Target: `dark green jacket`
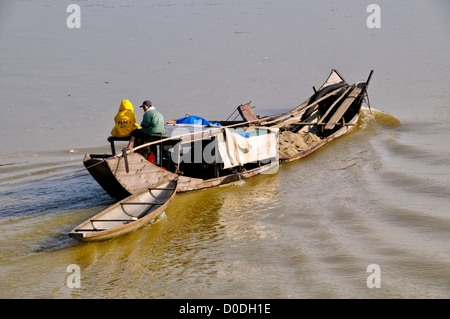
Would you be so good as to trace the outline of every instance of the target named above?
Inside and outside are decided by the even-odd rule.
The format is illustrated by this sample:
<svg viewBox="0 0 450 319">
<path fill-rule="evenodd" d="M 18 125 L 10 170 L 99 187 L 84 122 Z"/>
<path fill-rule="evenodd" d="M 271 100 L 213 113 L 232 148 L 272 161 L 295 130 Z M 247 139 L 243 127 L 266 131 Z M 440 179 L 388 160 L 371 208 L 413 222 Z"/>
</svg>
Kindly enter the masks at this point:
<svg viewBox="0 0 450 319">
<path fill-rule="evenodd" d="M 144 113 L 143 119 L 141 125 L 141 131 L 147 134 L 154 134 L 159 133 L 163 135 L 165 135 L 164 121 L 163 115 L 157 110 L 153 108 L 151 108 Z"/>
</svg>

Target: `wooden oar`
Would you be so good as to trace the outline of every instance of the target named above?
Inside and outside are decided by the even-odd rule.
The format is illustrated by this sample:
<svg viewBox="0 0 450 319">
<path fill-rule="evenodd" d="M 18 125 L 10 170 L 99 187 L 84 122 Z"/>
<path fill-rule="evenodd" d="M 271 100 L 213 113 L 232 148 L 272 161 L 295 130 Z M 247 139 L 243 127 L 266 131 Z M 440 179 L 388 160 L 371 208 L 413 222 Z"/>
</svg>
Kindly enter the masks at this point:
<svg viewBox="0 0 450 319">
<path fill-rule="evenodd" d="M 128 151 L 124 153 L 120 154 L 114 155 L 103 160 L 88 167 L 75 172 L 68 177 L 70 177 L 75 175 L 87 169 L 91 168 L 108 160 L 121 157 L 127 154 L 148 146 L 167 141 L 196 134 L 199 132 L 194 132 L 192 133 L 183 134 L 176 136 L 170 137 L 163 139 L 143 144 Z M 255 120 L 233 124 L 231 125 L 221 127 L 217 127 L 217 129 L 222 130 L 222 129 L 251 124 L 267 121 L 267 118 L 273 117 L 271 116 Z M 319 99 L 309 105 L 304 106 L 309 108 L 317 104 L 323 100 L 336 93 L 342 90 L 347 88 L 348 84 L 347 86 L 341 87 L 333 91 Z M 280 116 L 282 117 L 262 124 L 266 125 L 272 124 L 282 120 L 283 116 Z M 287 113 L 283 115 L 285 116 L 291 116 L 292 112 L 301 106 L 301 104 Z"/>
<path fill-rule="evenodd" d="M 109 157 L 101 161 L 90 166 L 77 171 L 69 175 L 69 178 L 85 170 L 93 167 L 111 159 L 123 157 L 127 156 L 127 154 L 148 146 L 159 143 L 192 135 L 200 133 L 198 132 L 194 132 L 192 133 L 188 133 L 170 137 L 163 139 L 143 144 L 129 150 L 124 149 L 121 154 L 117 154 Z M 239 126 L 242 126 L 259 122 L 265 120 L 265 117 L 260 119 L 251 121 L 243 122 L 238 123 L 226 126 L 214 126 L 215 129 L 222 130 L 228 128 Z M 125 161 L 126 165 L 127 165 L 127 160 Z"/>
<path fill-rule="evenodd" d="M 89 169 L 106 161 L 115 158 L 119 158 L 127 154 L 148 146 L 167 141 L 184 137 L 200 133 L 198 132 L 194 132 L 192 133 L 183 134 L 176 136 L 170 137 L 163 139 L 143 144 L 136 147 L 128 151 L 121 154 L 114 155 L 103 160 L 88 167 L 86 167 L 71 174 L 69 177 L 71 177 L 85 170 L 85 169 Z M 255 120 L 233 124 L 227 126 L 217 127 L 218 130 L 239 126 L 242 126 L 255 123 L 267 121 L 267 119 L 274 116 L 268 116 L 270 117 L 265 117 Z M 311 107 L 315 105 L 321 101 L 334 94 L 346 88 L 344 86 L 333 91 L 311 104 L 305 107 Z M 263 123 L 265 125 L 273 124 L 282 120 L 283 116 L 282 114 L 281 118 Z M 291 111 L 283 115 L 286 116 L 290 116 L 292 112 L 296 109 L 302 105 L 299 105 Z"/>
<path fill-rule="evenodd" d="M 160 143 L 171 140 L 189 136 L 201 133 L 199 132 L 192 132 L 194 133 L 189 133 L 183 134 L 176 136 L 170 137 L 163 139 L 143 144 L 131 149 L 129 152 L 132 152 L 145 147 L 155 144 Z M 262 119 L 252 120 L 253 121 L 242 122 L 226 126 L 213 126 L 213 129 L 222 130 L 228 128 L 239 126 L 243 126 L 249 124 L 251 124 L 265 120 L 263 117 Z M 120 153 L 118 156 L 121 157 Z"/>
</svg>

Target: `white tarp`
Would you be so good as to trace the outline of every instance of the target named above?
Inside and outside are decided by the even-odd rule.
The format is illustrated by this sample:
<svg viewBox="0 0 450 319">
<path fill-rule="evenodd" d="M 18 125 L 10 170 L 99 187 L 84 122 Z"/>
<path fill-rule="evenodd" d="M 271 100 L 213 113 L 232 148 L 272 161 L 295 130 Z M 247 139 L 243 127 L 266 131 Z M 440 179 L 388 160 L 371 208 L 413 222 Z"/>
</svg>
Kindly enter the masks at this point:
<svg viewBox="0 0 450 319">
<path fill-rule="evenodd" d="M 339 83 L 344 82 L 344 80 L 337 71 L 333 69 L 327 80 L 319 89 L 319 90 L 331 85 Z"/>
<path fill-rule="evenodd" d="M 243 132 L 236 132 L 229 129 L 224 129 L 224 134 L 219 134 L 217 137 L 217 145 L 219 158 L 218 161 L 223 163 L 225 169 L 228 168 L 242 165 L 248 163 L 255 163 L 258 161 L 265 162 L 273 159 L 278 161 L 278 129 L 262 129 L 263 131 L 267 130 L 267 133 L 259 135 L 258 130 L 254 129 L 250 132 L 247 131 L 241 134 L 238 134 Z"/>
</svg>

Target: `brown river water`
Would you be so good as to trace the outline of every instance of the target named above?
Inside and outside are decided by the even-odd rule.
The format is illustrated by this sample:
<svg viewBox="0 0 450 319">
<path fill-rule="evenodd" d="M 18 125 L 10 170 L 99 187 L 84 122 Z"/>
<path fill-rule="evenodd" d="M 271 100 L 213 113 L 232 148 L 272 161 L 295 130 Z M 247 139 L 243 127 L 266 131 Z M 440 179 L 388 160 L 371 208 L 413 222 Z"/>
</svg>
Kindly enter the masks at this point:
<svg viewBox="0 0 450 319">
<path fill-rule="evenodd" d="M 0 298 L 432 298 L 450 298 L 450 166 L 449 100 L 450 4 L 446 1 L 373 1 L 379 5 L 380 28 L 368 27 L 367 3 L 359 1 L 205 1 L 201 0 L 147 1 L 75 1 L 80 7 L 80 28 L 68 28 L 69 1 L 0 1 L 0 97 L 2 104 L 2 129 L 0 141 Z M 68 232 L 76 225 L 115 202 L 83 169 L 82 160 L 85 153 L 108 152 L 107 138 L 121 100 L 130 99 L 140 120 L 142 112 L 137 106 L 147 98 L 170 120 L 190 114 L 213 120 L 225 119 L 241 104 L 251 100 L 256 114 L 265 115 L 287 111 L 305 101 L 325 79 L 334 67 L 351 83 L 367 78 L 371 69 L 375 70 L 369 89 L 370 110 L 366 105 L 356 129 L 308 157 L 281 167 L 276 174 L 263 175 L 223 187 L 178 195 L 158 220 L 129 235 L 99 243 L 81 243 L 68 237 Z M 71 285 L 71 267 L 77 267 L 81 276 L 77 286 Z"/>
</svg>

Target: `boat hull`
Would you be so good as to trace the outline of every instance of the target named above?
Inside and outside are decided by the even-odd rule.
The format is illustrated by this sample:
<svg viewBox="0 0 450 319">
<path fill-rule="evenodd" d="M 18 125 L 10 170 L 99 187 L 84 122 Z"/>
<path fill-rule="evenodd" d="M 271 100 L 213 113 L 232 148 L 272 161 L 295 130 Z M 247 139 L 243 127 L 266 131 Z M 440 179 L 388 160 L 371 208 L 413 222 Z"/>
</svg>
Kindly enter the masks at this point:
<svg viewBox="0 0 450 319">
<path fill-rule="evenodd" d="M 177 192 L 180 193 L 210 188 L 218 186 L 232 183 L 258 175 L 263 174 L 271 174 L 277 171 L 280 162 L 276 161 L 253 169 L 238 172 L 227 175 L 209 179 L 204 179 L 174 174 L 155 165 L 147 161 L 143 156 L 138 153 L 130 153 L 127 158 L 129 169 L 127 174 L 123 158 L 111 157 L 105 160 L 99 160 L 91 159 L 89 155 L 86 155 L 84 163 L 88 170 L 95 179 L 110 196 L 120 200 L 153 186 L 176 179 L 178 180 L 178 185 Z"/>
<path fill-rule="evenodd" d="M 205 179 L 180 175 L 165 170 L 147 161 L 143 156 L 136 152 L 123 156 L 112 156 L 103 160 L 93 159 L 87 154 L 83 163 L 96 181 L 113 197 L 120 200 L 153 185 L 178 178 L 178 192 L 185 192 L 214 187 L 231 183 L 258 175 L 277 170 L 279 166 L 308 156 L 330 142 L 350 132 L 357 125 L 362 104 L 373 70 L 366 81 L 362 81 L 349 86 L 336 70 L 332 70 L 328 78 L 315 94 L 287 113 L 271 116 L 258 120 L 258 125 L 266 128 L 285 130 L 296 133 L 304 127 L 314 127 L 317 132 L 318 141 L 308 147 L 295 150 L 293 154 L 278 158 L 277 162 L 246 170 L 241 168 L 226 175 L 213 178 Z M 324 110 L 324 105 L 329 108 Z"/>
<path fill-rule="evenodd" d="M 166 208 L 175 196 L 177 188 L 177 181 L 173 181 L 165 184 L 160 184 L 158 188 L 154 187 L 128 197 L 111 206 L 80 224 L 69 233 L 69 236 L 80 241 L 102 241 L 107 240 L 133 232 L 147 224 L 159 216 Z"/>
<path fill-rule="evenodd" d="M 344 126 L 332 134 L 321 140 L 307 149 L 290 156 L 282 158 L 280 158 L 280 165 L 282 165 L 301 159 L 310 155 L 322 147 L 326 145 L 332 141 L 342 136 L 347 134 L 354 129 L 359 119 L 359 112 L 353 118 L 346 126 Z"/>
</svg>

